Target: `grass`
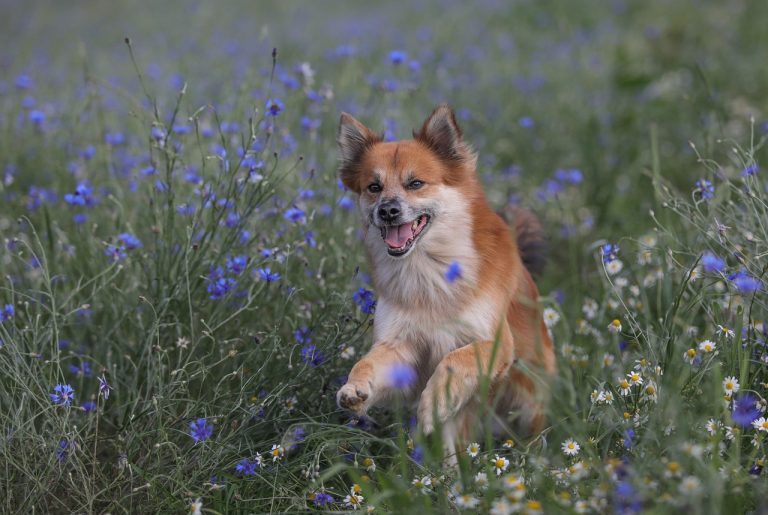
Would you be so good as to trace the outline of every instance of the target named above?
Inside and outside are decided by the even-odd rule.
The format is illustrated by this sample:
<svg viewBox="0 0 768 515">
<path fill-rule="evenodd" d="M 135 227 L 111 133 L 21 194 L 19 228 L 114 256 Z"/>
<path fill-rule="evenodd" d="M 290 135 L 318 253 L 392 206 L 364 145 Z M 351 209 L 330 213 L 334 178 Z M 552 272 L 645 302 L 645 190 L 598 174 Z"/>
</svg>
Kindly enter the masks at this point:
<svg viewBox="0 0 768 515">
<path fill-rule="evenodd" d="M 765 510 L 765 433 L 749 423 L 765 412 L 768 208 L 764 162 L 768 78 L 761 63 L 768 9 L 761 2 L 496 2 L 440 4 L 425 0 L 410 6 L 353 6 L 342 3 L 106 4 L 80 1 L 76 6 L 16 5 L 13 22 L 2 28 L 0 91 L 0 235 L 5 243 L 0 258 L 0 428 L 0 498 L 5 512 L 176 512 L 188 510 L 199 499 L 203 513 L 345 511 L 357 484 L 362 508 L 393 513 L 475 511 L 738 513 Z M 521 203 L 540 215 L 551 241 L 550 265 L 539 282 L 559 357 L 547 430 L 537 438 L 482 439 L 478 456 L 462 455 L 458 469 L 440 467 L 439 442 L 422 439 L 403 407 L 375 410 L 372 421 L 351 420 L 335 407 L 335 393 L 354 362 L 371 345 L 370 283 L 352 196 L 337 185 L 335 130 L 342 109 L 392 138 L 406 138 L 439 101 L 453 104 L 466 137 L 480 152 L 480 174 L 492 204 Z M 621 381 L 634 369 L 643 379 L 623 396 Z M 50 397 L 57 385 L 71 385 L 74 401 Z M 734 399 L 724 398 L 726 376 L 741 386 Z M 492 460 L 497 454 L 510 462 L 498 477 Z M 197 434 L 189 424 L 201 418 L 212 434 Z M 580 446 L 574 457 L 560 448 L 570 437 Z M 619 245 L 614 257 L 604 245 Z"/>
</svg>

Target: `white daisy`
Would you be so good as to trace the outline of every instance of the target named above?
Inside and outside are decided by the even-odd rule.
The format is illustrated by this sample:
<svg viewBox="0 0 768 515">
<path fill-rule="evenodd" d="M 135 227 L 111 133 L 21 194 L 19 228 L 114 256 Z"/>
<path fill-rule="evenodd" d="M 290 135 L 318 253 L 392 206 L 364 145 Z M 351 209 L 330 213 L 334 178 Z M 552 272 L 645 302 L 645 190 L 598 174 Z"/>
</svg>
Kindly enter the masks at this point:
<svg viewBox="0 0 768 515">
<path fill-rule="evenodd" d="M 753 427 L 759 431 L 766 432 L 768 432 L 768 420 L 764 417 L 760 417 L 758 418 L 752 422 Z"/>
<path fill-rule="evenodd" d="M 481 502 L 475 497 L 469 494 L 465 494 L 463 495 L 457 496 L 455 502 L 458 507 L 462 509 L 472 509 L 477 507 Z"/>
<path fill-rule="evenodd" d="M 580 450 L 580 446 L 574 439 L 570 438 L 565 440 L 562 444 L 561 448 L 564 454 L 570 456 L 574 456 L 578 454 Z"/>
<path fill-rule="evenodd" d="M 543 310 L 543 318 L 545 325 L 549 328 L 555 326 L 560 319 L 559 313 L 551 307 L 548 307 Z"/>
<path fill-rule="evenodd" d="M 608 331 L 614 334 L 617 334 L 621 332 L 622 328 L 622 327 L 621 323 L 619 319 L 615 319 L 611 321 L 611 322 L 607 327 Z"/>
<path fill-rule="evenodd" d="M 723 389 L 727 395 L 732 395 L 740 390 L 740 385 L 738 381 L 735 377 L 731 376 L 726 376 L 723 381 Z"/>
<path fill-rule="evenodd" d="M 473 458 L 477 457 L 480 451 L 480 446 L 478 443 L 474 442 L 469 444 L 466 450 L 468 455 Z"/>
<path fill-rule="evenodd" d="M 701 342 L 700 342 L 698 346 L 699 350 L 700 350 L 704 353 L 709 353 L 714 352 L 716 346 L 715 342 L 714 342 L 710 340 L 705 340 Z"/>
<path fill-rule="evenodd" d="M 422 479 L 416 478 L 412 481 L 412 485 L 422 492 L 420 493 L 426 494 L 430 492 L 429 488 L 432 484 L 431 477 L 427 475 L 420 478 Z"/>
<path fill-rule="evenodd" d="M 494 465 L 495 471 L 497 476 L 501 475 L 502 473 L 506 471 L 510 463 L 508 459 L 504 457 L 500 457 L 499 455 L 495 455 L 494 459 L 490 461 Z"/>
</svg>

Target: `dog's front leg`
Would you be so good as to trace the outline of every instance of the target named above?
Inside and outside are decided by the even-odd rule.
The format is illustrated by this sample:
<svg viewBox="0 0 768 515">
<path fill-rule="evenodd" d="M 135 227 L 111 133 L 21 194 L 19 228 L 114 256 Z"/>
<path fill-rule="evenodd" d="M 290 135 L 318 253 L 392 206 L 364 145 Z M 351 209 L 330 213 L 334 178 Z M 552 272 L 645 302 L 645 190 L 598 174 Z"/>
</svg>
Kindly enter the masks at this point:
<svg viewBox="0 0 768 515">
<path fill-rule="evenodd" d="M 347 383 L 337 391 L 337 403 L 339 407 L 349 410 L 358 415 L 364 415 L 370 407 L 387 398 L 395 389 L 404 390 L 409 386 L 403 384 L 402 377 L 392 377 L 397 374 L 397 366 L 411 367 L 406 369 L 411 371 L 415 380 L 415 372 L 412 368 L 414 359 L 402 352 L 402 346 L 391 342 L 379 342 L 374 344 L 370 351 L 354 365 L 348 377 Z"/>
<path fill-rule="evenodd" d="M 434 430 L 437 419 L 442 424 L 450 423 L 459 411 L 466 406 L 478 390 L 481 375 L 487 375 L 491 382 L 510 367 L 514 359 L 514 350 L 511 337 L 507 336 L 498 341 L 479 341 L 452 351 L 443 358 L 428 381 L 419 401 L 418 420 L 423 432 L 428 435 Z"/>
</svg>

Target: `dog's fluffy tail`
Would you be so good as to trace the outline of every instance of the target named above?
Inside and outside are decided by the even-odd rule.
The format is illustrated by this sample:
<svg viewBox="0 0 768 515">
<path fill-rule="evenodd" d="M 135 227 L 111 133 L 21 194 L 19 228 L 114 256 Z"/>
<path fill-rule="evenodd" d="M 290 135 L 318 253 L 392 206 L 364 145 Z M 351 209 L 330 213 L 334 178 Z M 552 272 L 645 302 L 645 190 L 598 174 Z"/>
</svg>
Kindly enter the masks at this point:
<svg viewBox="0 0 768 515">
<path fill-rule="evenodd" d="M 536 277 L 541 276 L 546 263 L 547 245 L 541 224 L 533 213 L 523 208 L 515 206 L 507 206 L 501 213 L 502 217 L 511 225 L 515 233 L 519 253 L 525 266 L 531 274 Z"/>
</svg>

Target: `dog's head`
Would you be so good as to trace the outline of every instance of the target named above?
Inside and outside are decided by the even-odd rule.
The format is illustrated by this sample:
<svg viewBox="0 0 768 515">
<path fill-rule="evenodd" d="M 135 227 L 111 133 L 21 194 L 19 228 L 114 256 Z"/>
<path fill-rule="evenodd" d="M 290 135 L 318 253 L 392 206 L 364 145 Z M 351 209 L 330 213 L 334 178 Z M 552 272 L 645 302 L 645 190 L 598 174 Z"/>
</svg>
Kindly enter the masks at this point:
<svg viewBox="0 0 768 515">
<path fill-rule="evenodd" d="M 401 257 L 408 255 L 419 242 L 428 238 L 431 229 L 440 225 L 443 233 L 451 230 L 450 225 L 462 223 L 457 212 L 451 205 L 457 203 L 457 191 L 474 183 L 476 158 L 470 147 L 462 140 L 462 133 L 450 108 L 442 104 L 426 119 L 420 131 L 414 131 L 414 139 L 394 142 L 383 142 L 383 138 L 346 113 L 342 113 L 338 135 L 341 162 L 340 175 L 345 186 L 358 194 L 364 225 L 379 232 L 390 256 Z M 471 220 L 463 220 L 463 224 L 469 224 Z"/>
</svg>

